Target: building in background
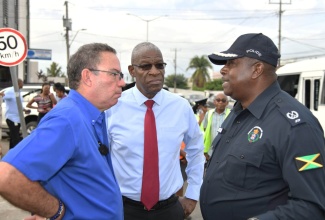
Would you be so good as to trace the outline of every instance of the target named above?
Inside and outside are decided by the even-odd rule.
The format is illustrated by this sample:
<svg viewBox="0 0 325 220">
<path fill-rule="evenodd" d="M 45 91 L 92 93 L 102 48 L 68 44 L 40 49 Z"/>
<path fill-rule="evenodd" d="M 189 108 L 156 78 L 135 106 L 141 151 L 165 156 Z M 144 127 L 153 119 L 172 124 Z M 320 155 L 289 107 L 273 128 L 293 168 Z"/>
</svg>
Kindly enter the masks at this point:
<svg viewBox="0 0 325 220">
<path fill-rule="evenodd" d="M 30 44 L 30 10 L 29 12 L 30 4 L 30 0 L 0 0 L 0 28 L 12 28 L 17 30 L 23 34 L 26 40 L 28 48 Z M 38 68 L 38 62 L 32 61 L 26 58 L 23 62 L 16 66 L 17 70 L 18 78 L 22 78 L 25 84 L 32 83 L 42 83 L 37 76 Z M 1 66 L 0 64 L 0 89 L 5 88 L 12 85 L 10 72 L 9 67 Z"/>
</svg>

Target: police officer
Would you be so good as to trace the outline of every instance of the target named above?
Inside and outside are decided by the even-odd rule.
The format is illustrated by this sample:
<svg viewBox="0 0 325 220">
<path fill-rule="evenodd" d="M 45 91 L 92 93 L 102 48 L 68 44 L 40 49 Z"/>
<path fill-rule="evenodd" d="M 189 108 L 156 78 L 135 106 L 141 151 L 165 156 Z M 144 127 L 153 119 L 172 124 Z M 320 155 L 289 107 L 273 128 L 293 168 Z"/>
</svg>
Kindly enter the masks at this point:
<svg viewBox="0 0 325 220">
<path fill-rule="evenodd" d="M 201 189 L 200 202 L 202 215 L 205 220 L 232 220 L 255 219 L 265 220 L 288 219 L 302 220 L 311 219 L 325 219 L 325 173 L 323 165 L 325 157 L 324 133 L 318 121 L 308 109 L 288 94 L 280 89 L 275 71 L 280 56 L 277 48 L 269 37 L 261 34 L 242 34 L 227 51 L 209 55 L 210 61 L 217 65 L 225 65 L 222 69 L 224 93 L 237 101 L 233 109 L 224 122 L 212 144 L 214 148 Z"/>
</svg>

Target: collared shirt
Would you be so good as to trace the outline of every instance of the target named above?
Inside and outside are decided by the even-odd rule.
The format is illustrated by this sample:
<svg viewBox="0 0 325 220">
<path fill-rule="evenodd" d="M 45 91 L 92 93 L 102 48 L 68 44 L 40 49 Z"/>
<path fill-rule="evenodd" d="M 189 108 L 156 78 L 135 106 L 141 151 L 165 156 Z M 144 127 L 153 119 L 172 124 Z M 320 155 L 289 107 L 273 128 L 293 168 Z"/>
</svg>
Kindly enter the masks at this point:
<svg viewBox="0 0 325 220">
<path fill-rule="evenodd" d="M 20 123 L 20 120 L 18 108 L 16 100 L 16 96 L 15 94 L 14 87 L 10 87 L 3 93 L 5 94 L 3 98 L 6 104 L 6 108 L 5 117 L 15 123 Z M 19 89 L 19 94 L 21 101 L 22 104 L 23 100 L 23 99 Z"/>
<path fill-rule="evenodd" d="M 153 99 L 155 102 L 153 107 L 153 111 L 155 115 L 157 131 L 159 163 L 159 169 L 160 191 L 159 199 L 162 200 L 166 199 L 179 190 L 184 185 L 179 163 L 180 147 L 183 140 L 186 144 L 185 151 L 187 154 L 188 165 L 186 170 L 188 178 L 188 186 L 185 196 L 198 201 L 199 195 L 199 190 L 201 186 L 204 166 L 203 145 L 203 137 L 192 110 L 187 100 L 165 90 L 160 90 Z M 147 108 L 144 103 L 147 99 L 135 86 L 131 89 L 124 91 L 117 104 L 107 111 L 108 121 L 108 131 L 111 142 L 112 160 L 115 174 L 121 189 L 122 195 L 134 200 L 140 201 L 142 181 L 144 145 L 144 119 Z"/>
<path fill-rule="evenodd" d="M 218 134 L 218 130 L 221 126 L 223 122 L 226 117 L 226 111 L 225 111 L 220 114 L 218 113 L 214 110 L 213 114 L 212 112 L 211 133 L 211 139 L 213 140 L 216 136 Z M 209 114 L 207 113 L 204 118 L 202 123 L 203 123 L 204 130 L 207 126 L 209 118 L 208 120 L 208 118 Z"/>
<path fill-rule="evenodd" d="M 19 170 L 32 181 L 39 181 L 49 193 L 62 200 L 66 208 L 64 219 L 112 219 L 123 220 L 123 207 L 121 194 L 113 172 L 110 153 L 106 156 L 100 154 L 98 142 L 104 143 L 108 144 L 107 139 L 107 132 L 103 133 L 103 128 L 105 128 L 105 115 L 96 108 L 75 90 L 71 90 L 69 96 L 60 101 L 43 119 L 36 129 L 5 156 L 3 160 L 11 164 Z"/>
<path fill-rule="evenodd" d="M 261 219 L 324 219 L 325 203 L 325 172 L 324 168 L 325 154 L 324 133 L 318 121 L 308 109 L 288 94 L 280 89 L 279 84 L 275 82 L 254 100 L 247 108 L 243 110 L 239 101 L 222 125 L 223 129 L 222 133 L 218 134 L 214 141 L 215 149 L 208 165 L 206 175 L 201 189 L 200 206 L 204 219 L 229 219 L 236 220 L 254 217 Z M 310 169 L 303 168 L 314 156 L 318 158 Z M 306 158 L 304 163 L 298 158 Z"/>
</svg>

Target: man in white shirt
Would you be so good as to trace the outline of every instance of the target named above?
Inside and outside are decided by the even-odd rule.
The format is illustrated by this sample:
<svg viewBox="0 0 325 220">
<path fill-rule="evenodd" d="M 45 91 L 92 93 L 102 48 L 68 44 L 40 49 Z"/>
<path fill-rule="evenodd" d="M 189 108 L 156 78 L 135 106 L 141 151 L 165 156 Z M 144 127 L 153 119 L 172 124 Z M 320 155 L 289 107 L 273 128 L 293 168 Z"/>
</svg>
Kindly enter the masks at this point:
<svg viewBox="0 0 325 220">
<path fill-rule="evenodd" d="M 182 220 L 190 215 L 196 206 L 202 181 L 205 159 L 203 155 L 203 137 L 191 107 L 186 99 L 163 89 L 165 70 L 165 65 L 160 49 L 152 43 L 146 42 L 137 45 L 132 52 L 131 64 L 128 68 L 130 73 L 136 80 L 136 87 L 124 91 L 117 104 L 106 112 L 108 119 L 108 133 L 110 138 L 113 168 L 123 196 L 125 220 L 149 219 L 160 220 Z M 148 208 L 144 203 L 142 199 L 143 180 L 144 166 L 144 135 L 144 121 L 147 108 L 145 104 L 146 100 L 154 100 L 152 110 L 154 114 L 157 134 L 158 156 L 159 194 L 159 199 L 153 206 Z M 179 198 L 174 194 L 182 187 L 183 183 L 179 162 L 180 147 L 183 140 L 186 145 L 185 150 L 188 163 L 186 171 L 187 175 L 188 186 L 184 197 Z"/>
<path fill-rule="evenodd" d="M 8 88 L 5 92 L 1 93 L 0 94 L 3 98 L 6 104 L 6 113 L 5 111 L 6 122 L 8 126 L 9 130 L 9 139 L 10 137 L 9 149 L 11 149 L 17 145 L 21 140 L 22 139 L 20 135 L 20 119 L 15 93 L 13 85 L 12 87 Z M 18 86 L 19 90 L 22 88 L 23 88 L 23 81 L 20 79 L 18 79 Z M 22 104 L 23 100 L 21 93 L 19 91 L 19 94 L 20 98 Z M 31 111 L 23 109 L 24 113 L 28 113 Z"/>
</svg>

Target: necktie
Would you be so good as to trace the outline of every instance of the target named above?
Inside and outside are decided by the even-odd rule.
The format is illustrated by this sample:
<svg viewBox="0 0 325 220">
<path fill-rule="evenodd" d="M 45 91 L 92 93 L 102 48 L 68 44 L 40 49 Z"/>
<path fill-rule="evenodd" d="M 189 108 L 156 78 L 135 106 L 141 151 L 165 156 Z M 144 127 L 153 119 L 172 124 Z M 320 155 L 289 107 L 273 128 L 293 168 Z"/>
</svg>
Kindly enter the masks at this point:
<svg viewBox="0 0 325 220">
<path fill-rule="evenodd" d="M 158 150 L 157 135 L 156 130 L 155 117 L 152 108 L 154 101 L 152 100 L 148 100 L 144 103 L 147 107 L 144 124 L 144 160 L 143 171 L 142 184 L 141 201 L 149 211 L 159 200 L 159 180 L 158 157 Z"/>
</svg>

